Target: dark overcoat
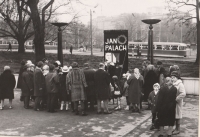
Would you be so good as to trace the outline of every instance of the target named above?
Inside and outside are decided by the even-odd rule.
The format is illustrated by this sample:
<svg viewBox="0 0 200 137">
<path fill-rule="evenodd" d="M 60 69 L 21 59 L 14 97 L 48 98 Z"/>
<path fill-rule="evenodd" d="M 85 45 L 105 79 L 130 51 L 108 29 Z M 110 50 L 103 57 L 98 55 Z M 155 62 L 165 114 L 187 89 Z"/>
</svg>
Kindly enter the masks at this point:
<svg viewBox="0 0 200 137">
<path fill-rule="evenodd" d="M 145 77 L 144 82 L 144 98 L 143 96 L 144 101 L 147 101 L 149 95 L 152 90 L 153 92 L 153 85 L 156 83 L 158 83 L 157 77 L 156 73 L 152 70 L 151 70 L 149 71 L 148 71 Z"/>
<path fill-rule="evenodd" d="M 17 84 L 17 88 L 21 88 L 22 78 L 22 73 L 25 71 L 24 66 L 21 66 L 19 72 Z"/>
<path fill-rule="evenodd" d="M 128 91 L 128 99 L 130 103 L 139 104 L 140 102 L 141 94 L 142 96 L 143 86 L 144 80 L 142 75 L 140 75 L 140 77 L 138 79 L 134 76 L 136 75 L 131 75 L 127 81 L 128 86 L 129 84 Z"/>
<path fill-rule="evenodd" d="M 85 88 L 86 96 L 87 94 L 87 99 L 88 101 L 93 100 L 95 100 L 96 96 L 95 97 L 94 83 L 95 85 L 94 80 L 94 78 L 95 70 L 90 68 L 84 68 L 83 71 L 85 75 L 86 82 L 88 86 L 88 87 Z"/>
<path fill-rule="evenodd" d="M 35 71 L 34 72 L 34 96 L 44 96 L 45 94 L 45 78 L 43 74 L 41 69 L 36 67 Z"/>
<path fill-rule="evenodd" d="M 59 80 L 59 86 L 60 84 L 59 89 L 59 99 L 62 101 L 70 101 L 70 96 L 67 91 L 66 84 L 66 79 L 67 73 L 62 73 L 64 74 L 60 75 Z"/>
<path fill-rule="evenodd" d="M 11 73 L 11 70 L 6 70 L 1 74 L 0 79 L 0 99 L 14 99 L 14 90 L 13 90 L 15 86 L 16 83 L 14 75 Z"/>
<path fill-rule="evenodd" d="M 101 69 L 98 69 L 95 73 L 94 77 L 95 85 L 95 91 L 97 96 L 97 100 L 106 100 L 110 98 L 110 78 L 108 72 L 105 71 Z"/>
<path fill-rule="evenodd" d="M 168 87 L 166 84 L 164 87 L 160 89 L 160 92 L 158 96 L 157 105 L 158 114 L 159 122 L 160 126 L 174 126 L 175 121 L 175 117 L 176 101 L 176 97 L 177 91 L 176 87 L 172 86 L 173 87 L 169 88 Z"/>
<path fill-rule="evenodd" d="M 57 72 L 49 72 L 45 77 L 45 81 L 46 89 L 47 93 L 58 93 L 59 89 L 59 74 L 58 76 Z"/>
<path fill-rule="evenodd" d="M 29 71 L 24 71 L 22 74 L 22 83 L 21 84 L 22 96 L 29 96 L 33 95 L 33 87 L 34 89 L 32 74 L 31 75 Z"/>
</svg>

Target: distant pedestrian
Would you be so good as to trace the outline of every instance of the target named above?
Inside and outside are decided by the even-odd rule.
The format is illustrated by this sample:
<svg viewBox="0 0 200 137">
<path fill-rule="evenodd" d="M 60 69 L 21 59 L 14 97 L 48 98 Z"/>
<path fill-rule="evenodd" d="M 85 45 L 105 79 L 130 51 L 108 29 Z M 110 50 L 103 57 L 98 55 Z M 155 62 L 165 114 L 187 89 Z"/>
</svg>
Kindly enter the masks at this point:
<svg viewBox="0 0 200 137">
<path fill-rule="evenodd" d="M 58 93 L 59 87 L 59 77 L 54 65 L 50 64 L 49 67 L 49 72 L 45 77 L 45 81 L 48 98 L 47 96 L 47 104 L 48 112 L 52 112 L 51 113 L 55 112 L 56 102 L 57 97 L 56 97 Z"/>
<path fill-rule="evenodd" d="M 153 86 L 153 91 L 149 94 L 148 101 L 150 105 L 152 116 L 152 127 L 151 125 L 150 130 L 152 130 L 156 128 L 159 128 L 157 124 L 156 119 L 158 119 L 157 103 L 157 102 L 160 89 L 160 85 L 157 83 L 156 82 Z"/>
<path fill-rule="evenodd" d="M 81 103 L 81 114 L 82 116 L 86 116 L 87 114 L 85 113 L 84 102 L 87 98 L 86 99 L 86 94 L 84 90 L 87 86 L 87 84 L 85 78 L 84 72 L 80 69 L 77 62 L 73 62 L 72 65 L 72 70 L 68 73 L 67 78 L 66 85 L 67 83 L 67 87 L 68 91 L 70 86 L 71 88 L 71 100 L 74 104 L 74 106 L 75 114 L 78 115 L 79 113 L 78 108 L 79 100 Z"/>
<path fill-rule="evenodd" d="M 101 63 L 99 64 L 99 68 L 95 73 L 94 77 L 95 85 L 95 89 L 97 97 L 97 114 L 101 114 L 102 113 L 101 110 L 101 101 L 103 101 L 104 107 L 104 113 L 107 114 L 111 114 L 111 113 L 108 109 L 108 102 L 110 98 L 110 79 L 111 81 L 109 74 L 104 70 L 105 66 L 103 63 Z"/>
<path fill-rule="evenodd" d="M 174 131 L 173 130 L 172 134 L 175 135 L 180 133 L 180 122 L 182 118 L 182 113 L 183 103 L 183 99 L 186 95 L 185 88 L 180 78 L 179 72 L 175 71 L 174 70 L 171 74 L 171 76 L 173 84 L 177 89 L 176 104 L 176 127 Z"/>
<path fill-rule="evenodd" d="M 35 101 L 35 105 L 34 110 L 36 111 L 40 111 L 41 109 L 41 103 L 43 98 L 45 94 L 45 79 L 42 71 L 43 63 L 44 62 L 40 61 L 37 64 L 37 65 L 34 72 L 34 91 Z"/>
<path fill-rule="evenodd" d="M 12 101 L 14 98 L 14 88 L 16 83 L 15 78 L 11 71 L 9 66 L 5 66 L 4 68 L 4 72 L 0 75 L 0 94 L 1 104 L 0 109 L 2 110 L 4 107 L 4 99 L 9 99 L 9 108 L 12 109 Z"/>
<path fill-rule="evenodd" d="M 9 42 L 7 52 L 9 49 L 12 53 L 12 46 L 10 42 Z"/>
<path fill-rule="evenodd" d="M 70 52 L 72 56 L 73 49 L 73 46 L 71 44 L 70 48 Z"/>
</svg>

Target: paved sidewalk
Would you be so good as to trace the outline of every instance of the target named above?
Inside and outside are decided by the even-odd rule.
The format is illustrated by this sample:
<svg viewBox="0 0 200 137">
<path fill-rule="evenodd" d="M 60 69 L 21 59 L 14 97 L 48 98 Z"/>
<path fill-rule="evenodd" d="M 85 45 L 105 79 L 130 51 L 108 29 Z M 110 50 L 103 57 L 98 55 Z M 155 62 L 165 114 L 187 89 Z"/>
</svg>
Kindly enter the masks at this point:
<svg viewBox="0 0 200 137">
<path fill-rule="evenodd" d="M 129 112 L 131 111 L 120 110 L 122 111 L 113 111 L 113 113 L 109 115 L 102 114 L 97 116 L 96 111 L 88 111 L 89 116 L 78 116 L 74 115 L 71 111 L 59 111 L 55 113 L 50 113 L 43 111 L 37 112 L 32 109 L 26 110 L 23 107 L 23 103 L 19 101 L 20 94 L 19 90 L 15 90 L 15 98 L 13 102 L 13 109 L 8 109 L 8 102 L 6 99 L 5 105 L 5 109 L 0 112 L 0 120 L 1 118 L 0 127 L 0 136 L 29 136 L 52 137 L 76 137 L 80 136 L 109 137 L 153 137 L 158 135 L 158 131 L 150 131 L 149 129 L 151 125 L 151 111 L 147 110 L 142 111 L 142 114 L 134 113 Z M 198 131 L 198 103 L 199 99 L 198 96 L 189 96 L 184 100 L 183 117 L 181 128 L 181 133 L 176 137 L 197 137 Z M 116 106 L 111 103 L 110 101 L 109 106 L 111 110 Z M 122 106 L 125 107 L 125 98 L 122 98 Z M 144 108 L 147 107 L 144 103 Z M 31 104 L 33 105 L 33 101 Z"/>
</svg>

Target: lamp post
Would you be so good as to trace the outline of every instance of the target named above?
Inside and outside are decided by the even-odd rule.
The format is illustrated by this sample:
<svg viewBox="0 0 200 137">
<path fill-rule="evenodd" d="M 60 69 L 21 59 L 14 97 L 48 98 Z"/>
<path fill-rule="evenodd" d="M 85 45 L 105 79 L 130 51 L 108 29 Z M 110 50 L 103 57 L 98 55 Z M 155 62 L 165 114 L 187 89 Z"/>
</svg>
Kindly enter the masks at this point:
<svg viewBox="0 0 200 137">
<path fill-rule="evenodd" d="M 151 64 L 153 64 L 153 29 L 152 31 L 153 27 L 153 23 L 154 24 L 158 23 L 162 20 L 158 19 L 144 19 L 146 20 L 142 20 L 142 22 L 150 25 L 149 28 L 148 43 L 148 50 L 147 59 L 151 61 Z"/>
<path fill-rule="evenodd" d="M 58 59 L 61 63 L 61 66 L 63 66 L 63 56 L 62 41 L 62 32 L 61 27 L 70 24 L 68 23 L 50 23 L 53 25 L 58 27 L 58 47 L 57 48 L 58 52 L 58 56 L 57 54 Z"/>
</svg>

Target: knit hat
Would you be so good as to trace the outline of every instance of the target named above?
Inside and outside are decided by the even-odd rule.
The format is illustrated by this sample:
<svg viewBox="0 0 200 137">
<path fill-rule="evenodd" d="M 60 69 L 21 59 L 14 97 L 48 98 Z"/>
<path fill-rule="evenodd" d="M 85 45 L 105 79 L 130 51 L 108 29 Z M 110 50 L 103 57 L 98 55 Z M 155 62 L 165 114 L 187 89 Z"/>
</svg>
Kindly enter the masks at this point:
<svg viewBox="0 0 200 137">
<path fill-rule="evenodd" d="M 153 86 L 153 89 L 156 85 L 160 90 L 160 85 L 157 83 L 156 82 Z"/>
<path fill-rule="evenodd" d="M 163 62 L 159 61 L 158 60 L 157 65 L 162 65 L 162 63 Z"/>
<path fill-rule="evenodd" d="M 117 80 L 119 78 L 115 75 L 111 78 Z"/>
<path fill-rule="evenodd" d="M 37 65 L 40 69 L 43 65 L 43 62 L 41 61 L 40 60 L 37 64 Z"/>
<path fill-rule="evenodd" d="M 73 62 L 72 64 L 72 68 L 78 68 L 79 66 L 77 62 Z"/>
<path fill-rule="evenodd" d="M 179 73 L 177 71 L 173 71 L 171 74 L 171 76 L 174 76 L 179 79 L 180 77 Z"/>
</svg>

